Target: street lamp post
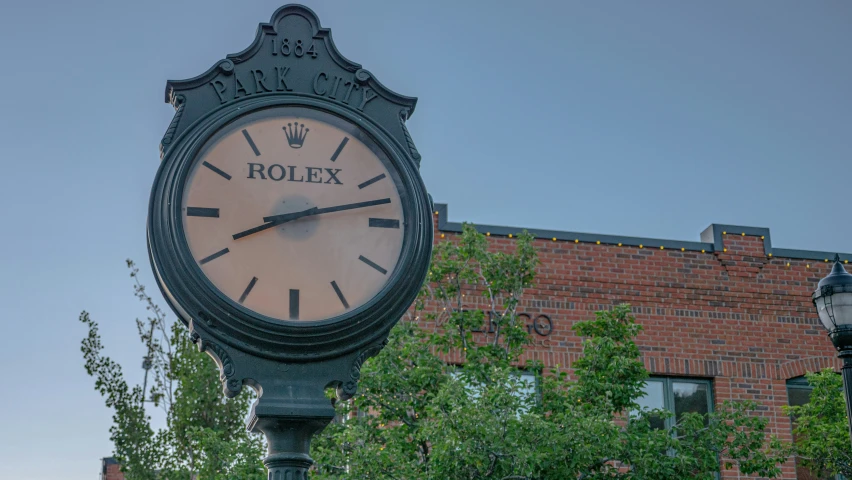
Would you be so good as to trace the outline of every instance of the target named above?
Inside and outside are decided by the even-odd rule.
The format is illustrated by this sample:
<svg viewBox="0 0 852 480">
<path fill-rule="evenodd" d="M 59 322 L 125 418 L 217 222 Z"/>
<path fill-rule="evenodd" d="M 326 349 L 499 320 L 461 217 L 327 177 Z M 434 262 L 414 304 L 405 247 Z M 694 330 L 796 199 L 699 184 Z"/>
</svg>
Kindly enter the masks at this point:
<svg viewBox="0 0 852 480">
<path fill-rule="evenodd" d="M 812 296 L 813 303 L 817 309 L 820 320 L 828 332 L 831 340 L 838 352 L 838 357 L 843 359 L 842 375 L 845 395 L 847 414 L 850 429 L 850 433 L 852 437 L 852 275 L 847 272 L 842 264 L 838 255 L 836 255 L 831 273 L 820 281 L 816 290 Z"/>
</svg>

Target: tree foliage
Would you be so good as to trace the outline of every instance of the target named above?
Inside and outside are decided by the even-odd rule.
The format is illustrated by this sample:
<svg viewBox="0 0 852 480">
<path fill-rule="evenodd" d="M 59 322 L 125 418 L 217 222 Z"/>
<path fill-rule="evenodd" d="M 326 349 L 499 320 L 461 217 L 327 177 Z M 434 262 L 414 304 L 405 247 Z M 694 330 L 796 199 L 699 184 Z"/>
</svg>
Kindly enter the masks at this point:
<svg viewBox="0 0 852 480">
<path fill-rule="evenodd" d="M 193 346 L 186 328 L 181 322 L 167 322 L 165 314 L 154 302 L 138 279 L 138 271 L 133 262 L 128 260 L 137 298 L 145 304 L 150 315 L 144 320 L 136 320 L 138 335 L 147 352 L 144 362 L 146 369 L 143 385 L 129 385 L 124 376 L 122 366 L 103 354 L 103 347 L 96 322 L 84 310 L 79 319 L 89 330 L 81 345 L 86 370 L 95 380 L 95 387 L 105 399 L 106 406 L 113 410 L 113 424 L 109 431 L 114 447 L 114 453 L 128 480 L 263 479 L 266 471 L 260 461 L 263 451 L 262 439 L 245 431 L 245 419 L 251 398 L 248 394 L 230 400 L 224 397 L 214 361 Z M 151 425 L 151 418 L 146 408 L 163 408 L 166 418 L 166 427 L 155 431 Z"/>
<path fill-rule="evenodd" d="M 805 467 L 824 476 L 840 474 L 847 478 L 852 478 L 852 451 L 846 407 L 841 376 L 830 369 L 826 369 L 820 372 L 806 374 L 806 378 L 813 389 L 807 404 L 799 406 L 785 407 L 786 413 L 795 417 L 795 451 Z"/>
<path fill-rule="evenodd" d="M 638 404 L 647 376 L 634 339 L 641 330 L 627 305 L 616 306 L 572 327 L 582 340 L 582 354 L 571 366 L 555 366 L 548 371 L 531 355 L 529 328 L 517 310 L 526 290 L 533 287 L 538 261 L 531 234 L 518 234 L 513 251 L 490 250 L 487 238 L 466 225 L 459 240 L 436 245 L 427 281 L 409 315 L 392 330 L 387 347 L 361 369 L 360 393 L 352 401 L 336 403 L 340 418 L 313 441 L 316 479 L 601 479 L 648 480 L 713 479 L 721 466 L 764 477 L 776 477 L 788 451 L 766 432 L 767 422 L 753 402 L 723 403 L 711 415 L 679 414 L 672 430 L 653 429 L 651 419 L 671 416 L 668 412 L 642 409 Z M 129 386 L 119 365 L 104 354 L 97 323 L 84 311 L 79 319 L 89 328 L 81 347 L 86 369 L 114 415 L 111 437 L 117 457 L 128 479 L 263 479 L 261 438 L 247 434 L 243 424 L 250 396 L 224 399 L 214 363 L 194 348 L 182 323 L 169 323 L 138 281 L 136 268 L 128 261 L 138 297 L 147 307 L 151 316 L 137 323 L 139 336 L 148 351 L 145 361 L 148 369 L 142 385 Z M 147 407 L 164 408 L 167 428 L 153 430 Z M 521 372 L 534 373 L 535 382 L 525 381 Z"/>
<path fill-rule="evenodd" d="M 767 419 L 757 413 L 755 403 L 724 403 L 709 415 L 687 414 L 678 417 L 673 430 L 652 429 L 650 419 L 670 414 L 638 408 L 647 375 L 633 340 L 640 330 L 627 305 L 596 313 L 593 320 L 577 323 L 574 328 L 582 340 L 583 355 L 568 369 L 558 366 L 547 372 L 527 354 L 530 336 L 517 309 L 525 290 L 532 287 L 538 262 L 531 234 L 518 235 L 513 252 L 489 249 L 487 238 L 468 225 L 458 240 L 439 243 L 435 248 L 427 282 L 410 314 L 392 330 L 387 347 L 361 369 L 360 393 L 351 401 L 337 403 L 340 418 L 314 440 L 312 454 L 317 462 L 315 479 L 337 479 L 605 479 L 681 480 L 685 478 L 714 479 L 722 461 L 727 468 L 738 468 L 742 473 L 774 478 L 788 453 L 778 440 L 766 435 Z M 522 381 L 519 371 L 535 372 L 535 385 Z"/>
</svg>

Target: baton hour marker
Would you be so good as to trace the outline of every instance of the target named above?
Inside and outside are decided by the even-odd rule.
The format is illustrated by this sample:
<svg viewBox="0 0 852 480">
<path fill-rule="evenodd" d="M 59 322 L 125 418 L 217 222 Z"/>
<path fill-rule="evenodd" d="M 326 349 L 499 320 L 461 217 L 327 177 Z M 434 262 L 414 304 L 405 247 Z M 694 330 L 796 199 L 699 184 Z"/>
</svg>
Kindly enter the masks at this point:
<svg viewBox="0 0 852 480">
<path fill-rule="evenodd" d="M 359 255 L 359 260 L 373 268 L 383 274 L 387 274 L 387 270 L 380 266 L 374 262 L 361 255 L 360 257 Z"/>
<path fill-rule="evenodd" d="M 332 281 L 331 284 L 332 288 L 333 288 L 342 304 L 343 304 L 344 308 L 349 308 L 349 305 L 340 289 L 337 284 L 336 281 Z"/>
<path fill-rule="evenodd" d="M 344 137 L 344 138 L 339 145 L 333 154 L 330 159 L 330 161 L 335 162 L 340 154 L 347 143 L 349 139 L 348 137 Z"/>
<path fill-rule="evenodd" d="M 202 259 L 198 262 L 202 265 L 203 265 L 224 255 L 228 253 L 229 253 L 229 248 L 225 248 Z"/>
<path fill-rule="evenodd" d="M 231 176 L 215 166 L 211 164 L 204 160 L 203 165 L 207 168 L 221 176 L 227 180 L 231 180 Z"/>
<path fill-rule="evenodd" d="M 362 189 L 376 182 L 385 178 L 387 176 L 383 173 L 364 182 L 358 185 L 358 189 Z"/>
<path fill-rule="evenodd" d="M 299 320 L 299 289 L 289 289 L 289 312 L 290 320 Z"/>
<path fill-rule="evenodd" d="M 255 285 L 258 279 L 257 277 L 253 277 L 252 279 L 242 294 L 239 299 L 239 303 L 242 304 L 250 293 L 251 291 Z"/>
<path fill-rule="evenodd" d="M 393 219 L 369 218 L 369 227 L 388 228 L 396 229 L 400 228 L 399 220 Z"/>
<path fill-rule="evenodd" d="M 218 218 L 219 216 L 219 208 L 189 207 L 187 207 L 186 215 L 189 216 L 201 217 Z"/>
<path fill-rule="evenodd" d="M 256 156 L 260 156 L 261 154 L 253 140 L 245 128 L 244 130 L 243 128 L 242 132 L 246 140 L 250 146 Z"/>
</svg>

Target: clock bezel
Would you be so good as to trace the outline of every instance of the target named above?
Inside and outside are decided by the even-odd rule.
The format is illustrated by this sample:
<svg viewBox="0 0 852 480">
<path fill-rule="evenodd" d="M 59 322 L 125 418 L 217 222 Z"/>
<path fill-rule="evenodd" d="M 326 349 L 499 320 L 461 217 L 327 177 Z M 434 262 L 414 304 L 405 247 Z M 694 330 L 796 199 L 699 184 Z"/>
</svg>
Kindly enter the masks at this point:
<svg viewBox="0 0 852 480">
<path fill-rule="evenodd" d="M 428 267 L 432 238 L 431 204 L 416 165 L 403 148 L 384 129 L 367 118 L 337 105 L 306 96 L 290 95 L 286 97 L 262 97 L 240 102 L 240 108 L 220 108 L 203 117 L 177 139 L 164 158 L 154 183 L 149 210 L 148 235 L 152 266 L 162 293 L 184 323 L 192 327 L 200 322 L 204 330 L 223 342 L 245 351 L 269 358 L 297 361 L 311 361 L 338 356 L 364 347 L 384 336 L 415 300 L 422 284 L 411 279 L 423 278 Z M 397 264 L 389 279 L 375 296 L 357 308 L 325 320 L 298 321 L 282 320 L 257 313 L 235 302 L 220 291 L 204 273 L 191 253 L 183 226 L 183 197 L 193 166 L 213 140 L 236 122 L 262 111 L 275 108 L 291 108 L 315 110 L 335 117 L 359 131 L 385 154 L 387 167 L 396 185 L 404 217 L 402 246 Z"/>
</svg>

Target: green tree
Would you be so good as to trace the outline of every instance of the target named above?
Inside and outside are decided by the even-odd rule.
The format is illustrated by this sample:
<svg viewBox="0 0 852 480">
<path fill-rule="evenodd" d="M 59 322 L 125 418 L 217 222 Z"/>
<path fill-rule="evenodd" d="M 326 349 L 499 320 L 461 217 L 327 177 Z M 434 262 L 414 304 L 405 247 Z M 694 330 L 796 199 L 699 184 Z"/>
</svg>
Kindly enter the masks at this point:
<svg viewBox="0 0 852 480">
<path fill-rule="evenodd" d="M 809 403 L 799 406 L 785 407 L 785 412 L 794 417 L 795 452 L 805 466 L 814 472 L 820 472 L 821 476 L 841 474 L 847 478 L 852 478 L 852 447 L 850 447 L 850 436 L 841 376 L 829 369 L 816 373 L 807 373 L 806 378 L 813 389 L 810 394 Z"/>
<path fill-rule="evenodd" d="M 215 363 L 193 345 L 186 327 L 180 322 L 167 322 L 165 314 L 155 303 L 138 279 L 138 268 L 128 259 L 136 297 L 145 304 L 149 314 L 146 320 L 136 320 L 139 338 L 148 350 L 143 364 L 146 369 L 143 385 L 129 385 L 123 375 L 122 366 L 103 354 L 103 347 L 96 323 L 85 310 L 78 318 L 89 330 L 81 345 L 86 370 L 95 380 L 95 387 L 105 399 L 106 406 L 113 410 L 113 424 L 109 432 L 115 448 L 114 453 L 128 480 L 264 479 L 266 475 L 260 460 L 263 454 L 262 438 L 246 433 L 245 420 L 251 396 L 244 394 L 234 399 L 224 398 Z M 155 432 L 145 406 L 164 409 L 166 417 L 166 427 Z"/>
<path fill-rule="evenodd" d="M 596 312 L 595 320 L 577 323 L 573 329 L 583 338 L 583 356 L 572 365 L 576 381 L 569 381 L 565 371 L 553 371 L 551 376 L 543 377 L 543 401 L 540 410 L 556 433 L 551 435 L 556 449 L 577 455 L 552 455 L 540 478 L 609 478 L 659 480 L 670 479 L 714 479 L 721 463 L 727 468 L 738 468 L 741 473 L 773 478 L 780 474 L 780 466 L 790 452 L 777 438 L 766 436 L 768 419 L 758 414 L 758 405 L 754 402 L 724 402 L 711 414 L 684 413 L 680 416 L 672 430 L 652 428 L 651 419 L 671 416 L 671 412 L 641 409 L 637 403 L 648 374 L 641 363 L 638 349 L 633 340 L 641 329 L 633 317 L 629 305 L 620 305 L 609 311 Z"/>
<path fill-rule="evenodd" d="M 583 356 L 572 365 L 573 381 L 564 368 L 542 373 L 542 365 L 524 356 L 531 337 L 516 309 L 526 289 L 532 288 L 538 261 L 531 234 L 518 234 L 514 252 L 489 249 L 487 238 L 466 224 L 458 241 L 441 242 L 435 249 L 427 282 L 410 314 L 392 330 L 387 347 L 361 369 L 360 392 L 352 401 L 337 403 L 340 418 L 314 440 L 312 454 L 317 462 L 315 478 L 414 479 L 635 479 L 658 480 L 692 478 L 713 479 L 721 462 L 746 474 L 776 477 L 787 454 L 780 442 L 766 435 L 767 420 L 755 412 L 755 403 L 725 403 L 709 415 L 687 414 L 680 417 L 673 431 L 651 429 L 651 416 L 668 416 L 667 412 L 642 410 L 637 403 L 648 375 L 633 339 L 642 328 L 634 322 L 629 306 L 618 306 L 574 327 L 583 340 Z M 536 372 L 538 388 L 521 380 L 520 370 Z"/>
</svg>

